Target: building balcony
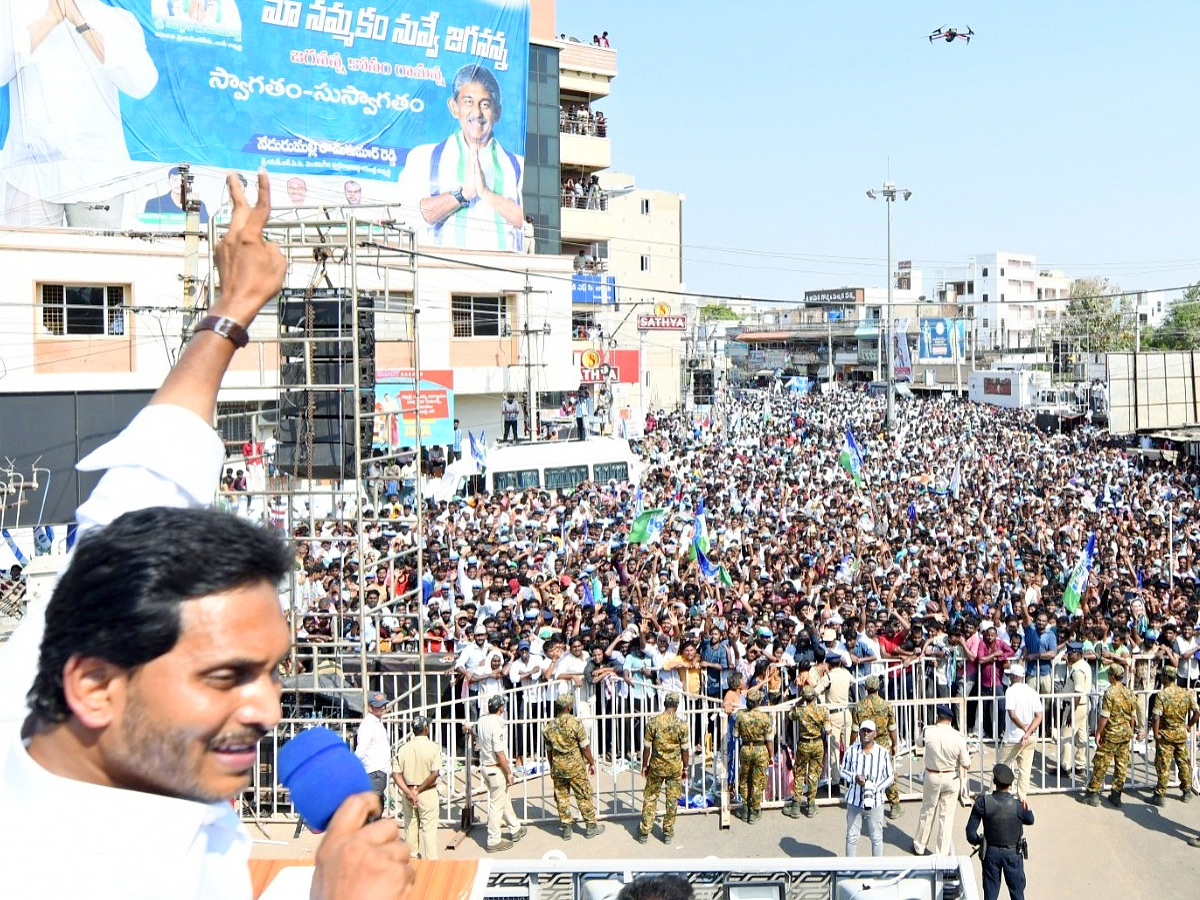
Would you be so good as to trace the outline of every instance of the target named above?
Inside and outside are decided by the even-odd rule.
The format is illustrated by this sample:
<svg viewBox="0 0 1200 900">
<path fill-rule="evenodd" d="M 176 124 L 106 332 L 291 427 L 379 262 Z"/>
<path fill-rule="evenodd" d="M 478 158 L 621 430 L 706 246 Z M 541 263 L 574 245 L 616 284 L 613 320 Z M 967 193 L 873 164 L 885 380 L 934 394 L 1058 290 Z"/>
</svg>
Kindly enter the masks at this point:
<svg viewBox="0 0 1200 900">
<path fill-rule="evenodd" d="M 610 168 L 611 163 L 611 144 L 608 138 L 603 136 L 594 136 L 583 133 L 564 131 L 560 127 L 560 155 L 561 165 L 579 168 L 589 172 Z M 574 123 L 580 125 L 585 123 Z"/>
<path fill-rule="evenodd" d="M 610 82 L 617 74 L 617 54 L 615 50 L 569 40 L 558 40 L 553 43 L 559 50 L 560 88 L 592 96 L 607 96 L 610 91 Z"/>
<path fill-rule="evenodd" d="M 602 198 L 591 208 L 584 202 L 581 208 L 579 198 L 564 195 L 561 213 L 561 238 L 564 243 L 589 243 L 608 240 L 611 236 L 611 219 L 606 198 Z"/>
</svg>

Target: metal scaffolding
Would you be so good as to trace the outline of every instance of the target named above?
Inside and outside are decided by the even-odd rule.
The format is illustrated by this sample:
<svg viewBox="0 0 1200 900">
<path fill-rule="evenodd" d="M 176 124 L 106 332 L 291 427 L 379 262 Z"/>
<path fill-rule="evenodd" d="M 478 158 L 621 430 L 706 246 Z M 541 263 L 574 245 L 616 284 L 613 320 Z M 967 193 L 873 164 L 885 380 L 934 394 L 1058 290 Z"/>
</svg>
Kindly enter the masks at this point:
<svg viewBox="0 0 1200 900">
<path fill-rule="evenodd" d="M 404 412 L 382 412 L 374 398 L 374 345 L 386 341 L 394 357 L 411 368 L 416 392 L 422 380 L 417 323 L 418 267 L 414 232 L 392 218 L 390 208 L 361 208 L 293 210 L 265 225 L 265 236 L 281 250 L 288 264 L 283 293 L 263 310 L 251 328 L 251 340 L 259 343 L 258 390 L 285 366 L 285 354 L 296 360 L 289 377 L 271 386 L 276 401 L 252 413 L 251 442 L 266 425 L 278 427 L 286 414 L 299 419 L 294 431 L 308 452 L 295 452 L 292 465 L 264 473 L 243 492 L 222 492 L 221 502 L 239 514 L 282 530 L 295 544 L 298 559 L 306 542 L 313 553 L 325 535 L 347 541 L 344 560 L 357 560 L 352 580 L 340 569 L 335 581 L 343 598 L 356 587 L 358 601 L 351 610 L 330 602 L 320 613 L 309 607 L 315 595 L 298 570 L 280 592 L 294 640 L 284 679 L 283 719 L 274 735 L 261 743 L 259 768 L 245 798 L 247 814 L 269 818 L 291 817 L 290 802 L 274 775 L 277 746 L 315 719 L 348 735 L 359 722 L 369 693 L 378 690 L 415 705 L 427 703 L 426 662 L 419 645 L 427 624 L 421 593 L 424 574 L 420 402 L 411 415 L 414 478 L 403 483 L 401 498 L 412 497 L 414 542 L 397 550 L 389 542 L 370 544 L 367 534 L 388 526 L 381 514 L 381 475 L 387 463 L 407 456 L 394 444 L 379 448 L 370 438 L 389 415 L 404 420 Z M 340 477 L 313 477 L 314 391 L 336 392 L 334 407 L 348 432 Z M 313 331 L 313 303 L 319 292 L 350 309 L 335 334 Z M 386 622 L 408 622 L 415 618 L 416 646 L 406 653 L 370 638 Z M 332 354 L 339 362 L 337 384 L 318 379 L 313 357 L 319 343 L 322 357 Z M 388 588 L 377 605 L 368 604 L 368 572 L 381 578 L 385 566 Z M 228 224 L 212 222 L 208 243 L 210 269 L 216 268 L 212 253 Z M 308 639 L 305 623 L 325 618 L 328 639 Z M 304 308 L 304 324 L 286 324 L 283 307 Z M 207 286 L 210 305 L 215 289 L 211 278 Z"/>
</svg>

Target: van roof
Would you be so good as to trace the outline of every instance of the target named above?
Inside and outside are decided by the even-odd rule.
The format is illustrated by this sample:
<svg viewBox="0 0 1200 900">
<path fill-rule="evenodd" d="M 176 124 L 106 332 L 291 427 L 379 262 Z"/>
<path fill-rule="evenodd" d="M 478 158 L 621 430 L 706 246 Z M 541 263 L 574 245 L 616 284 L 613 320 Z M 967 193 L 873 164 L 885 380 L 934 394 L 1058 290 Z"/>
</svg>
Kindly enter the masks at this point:
<svg viewBox="0 0 1200 900">
<path fill-rule="evenodd" d="M 584 441 L 551 441 L 511 444 L 497 444 L 489 448 L 486 463 L 489 472 L 563 465 L 601 463 L 611 461 L 638 461 L 637 457 L 630 448 L 628 441 L 618 438 L 593 436 Z"/>
</svg>

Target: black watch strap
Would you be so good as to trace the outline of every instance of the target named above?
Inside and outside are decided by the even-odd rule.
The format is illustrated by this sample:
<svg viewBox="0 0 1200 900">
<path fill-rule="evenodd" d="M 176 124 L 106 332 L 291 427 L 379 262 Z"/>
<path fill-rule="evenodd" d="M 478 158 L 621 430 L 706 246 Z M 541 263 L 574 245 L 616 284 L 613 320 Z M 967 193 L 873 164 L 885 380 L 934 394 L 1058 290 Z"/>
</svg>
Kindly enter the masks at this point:
<svg viewBox="0 0 1200 900">
<path fill-rule="evenodd" d="M 239 350 L 249 344 L 249 335 L 244 327 L 231 318 L 218 316 L 207 316 L 194 327 L 192 334 L 203 331 L 211 331 L 232 341 Z"/>
<path fill-rule="evenodd" d="M 470 202 L 466 200 L 461 187 L 450 192 L 453 197 L 457 200 L 460 206 L 460 209 L 470 206 Z"/>
</svg>

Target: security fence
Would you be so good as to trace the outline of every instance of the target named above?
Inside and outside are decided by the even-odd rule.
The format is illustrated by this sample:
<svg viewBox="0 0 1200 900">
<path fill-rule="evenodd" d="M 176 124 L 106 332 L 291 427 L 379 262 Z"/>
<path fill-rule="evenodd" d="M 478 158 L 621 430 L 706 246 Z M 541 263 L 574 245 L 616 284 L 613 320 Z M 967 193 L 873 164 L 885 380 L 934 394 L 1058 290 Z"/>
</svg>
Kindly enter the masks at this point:
<svg viewBox="0 0 1200 900">
<path fill-rule="evenodd" d="M 561 680 L 504 690 L 511 760 L 516 780 L 510 792 L 516 811 L 526 821 L 549 821 L 557 818 L 542 732 L 554 715 L 554 700 L 562 690 L 576 693 L 575 712 L 586 728 L 598 768 L 591 782 L 596 809 L 603 819 L 640 814 L 642 795 L 641 762 L 643 725 L 662 710 L 667 689 L 660 685 L 632 685 L 613 675 L 597 684 L 574 686 Z M 467 693 L 452 672 L 442 668 L 421 678 L 411 672 L 370 672 L 370 689 L 383 689 L 393 700 L 384 720 L 395 747 L 409 739 L 412 719 L 419 714 L 430 720 L 429 735 L 443 751 L 444 765 L 439 787 L 442 823 L 456 827 L 484 817 L 487 799 L 469 728 L 485 711 L 490 693 Z M 1002 691 L 976 683 L 968 696 L 964 686 L 948 693 L 925 678 L 928 660 L 916 659 L 881 678 L 881 692 L 893 712 L 898 739 L 894 759 L 900 798 L 919 799 L 924 781 L 923 732 L 935 720 L 937 704 L 950 704 L 973 752 L 967 791 L 990 790 L 992 764 L 1016 755 L 1017 747 L 1003 742 L 1006 713 Z M 351 744 L 362 715 L 358 673 L 321 667 L 318 662 L 311 670 L 291 680 L 300 689 L 285 698 L 285 719 L 260 746 L 260 765 L 245 796 L 246 813 L 266 819 L 294 819 L 288 793 L 274 778 L 277 747 L 302 729 L 320 724 L 340 732 Z M 1015 771 L 1027 757 L 1029 794 L 1081 790 L 1090 775 L 1102 686 L 1083 698 L 1060 689 L 1041 694 L 1043 721 L 1029 745 L 1011 763 Z M 691 761 L 680 813 L 718 813 L 738 806 L 739 753 L 732 726 L 739 710 L 728 713 L 719 698 L 683 693 L 678 713 L 688 726 Z M 780 807 L 792 797 L 794 726 L 787 716 L 794 699 L 760 706 L 774 725 L 763 807 Z M 853 727 L 853 705 L 865 692 L 861 679 L 851 680 L 851 703 L 829 706 L 832 725 L 818 795 L 819 804 L 839 803 L 838 761 L 848 745 L 858 738 Z M 1154 745 L 1149 733 L 1149 716 L 1157 690 L 1142 679 L 1134 684 L 1141 738 L 1133 742 L 1126 790 L 1146 789 L 1155 786 Z M 1195 763 L 1195 739 L 1191 739 L 1187 751 Z M 1074 756 L 1073 774 L 1065 774 Z"/>
</svg>

